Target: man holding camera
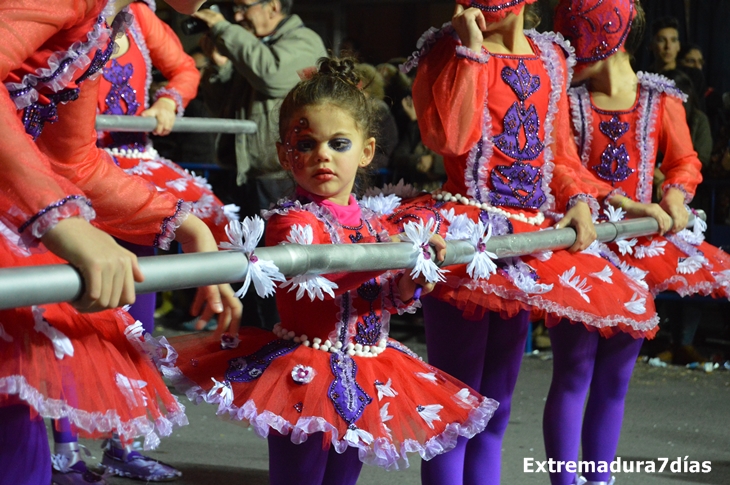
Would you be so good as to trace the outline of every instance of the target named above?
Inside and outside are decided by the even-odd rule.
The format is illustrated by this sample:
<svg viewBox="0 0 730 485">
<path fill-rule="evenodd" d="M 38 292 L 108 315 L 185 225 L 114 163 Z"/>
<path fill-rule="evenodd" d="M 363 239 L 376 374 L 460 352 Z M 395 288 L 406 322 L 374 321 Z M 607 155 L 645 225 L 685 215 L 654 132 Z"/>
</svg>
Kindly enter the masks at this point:
<svg viewBox="0 0 730 485">
<path fill-rule="evenodd" d="M 238 201 L 241 206 L 241 217 L 258 214 L 282 197 L 293 193 L 293 184 L 279 163 L 276 148 L 278 137 L 278 111 L 280 103 L 286 95 L 299 81 L 298 71 L 314 65 L 319 58 L 327 55 L 322 39 L 312 30 L 305 27 L 299 16 L 291 14 L 293 0 L 234 0 L 234 23 L 230 22 L 216 9 L 202 9 L 193 15 L 207 24 L 210 32 L 202 39 L 202 47 L 210 62 L 200 84 L 207 103 L 216 116 L 251 120 L 257 124 L 257 133 L 252 135 L 222 135 L 218 141 L 218 155 L 221 165 L 237 167 L 237 183 L 240 187 Z M 262 326 L 270 328 L 279 320 L 273 300 L 269 306 L 262 300 L 258 305 Z"/>
<path fill-rule="evenodd" d="M 289 181 L 283 175 L 277 156 L 275 143 L 278 139 L 278 110 L 280 102 L 299 80 L 298 71 L 316 64 L 317 59 L 327 55 L 323 42 L 317 33 L 306 27 L 298 16 L 291 14 L 293 0 L 235 0 L 234 14 L 235 23 L 228 22 L 223 15 L 213 10 L 202 10 L 193 15 L 208 24 L 209 32 L 202 42 L 204 51 L 211 61 L 209 70 L 203 75 L 202 86 L 206 100 L 216 115 L 229 118 L 248 119 L 256 123 L 258 130 L 255 135 L 237 135 L 234 143 L 223 138 L 219 141 L 218 154 L 221 162 L 237 166 L 237 183 L 247 188 L 249 204 L 255 207 L 243 207 L 242 216 L 255 214 L 285 194 L 277 193 L 276 187 Z"/>
</svg>

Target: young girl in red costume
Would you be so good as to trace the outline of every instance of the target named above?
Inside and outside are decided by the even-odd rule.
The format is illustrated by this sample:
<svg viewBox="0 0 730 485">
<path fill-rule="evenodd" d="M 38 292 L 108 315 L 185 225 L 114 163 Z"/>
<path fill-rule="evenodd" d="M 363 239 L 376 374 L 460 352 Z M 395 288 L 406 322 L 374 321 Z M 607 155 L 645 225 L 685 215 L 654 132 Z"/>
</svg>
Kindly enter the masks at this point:
<svg viewBox="0 0 730 485">
<path fill-rule="evenodd" d="M 683 94 L 666 77 L 633 71 L 625 44 L 630 47 L 642 36 L 644 20 L 640 5 L 633 0 L 563 0 L 557 5 L 555 29 L 569 39 L 576 51 L 577 64 L 573 83 L 584 83 L 569 90 L 576 141 L 583 163 L 597 182 L 600 198 L 606 202 L 610 220 L 620 220 L 625 213 L 633 217 L 650 216 L 657 220 L 662 235 L 634 239 L 596 248 L 599 252 L 634 272 L 654 294 L 669 289 L 683 295 L 698 293 L 727 297 L 730 260 L 725 253 L 703 242 L 701 221 L 697 220 L 694 232 L 686 230 L 688 211 L 686 207 L 701 179 L 701 164 L 694 152 L 682 105 Z M 643 340 L 620 335 L 607 339 L 579 328 L 562 324 L 550 330 L 554 359 L 553 379 L 545 409 L 544 432 L 547 457 L 555 460 L 576 461 L 582 441 L 582 460 L 609 463 L 615 458 L 623 418 L 624 402 L 631 374 Z M 552 484 L 614 484 L 609 469 L 585 473 L 585 478 L 566 472 L 551 475 Z M 651 204 L 653 174 L 658 150 L 665 155 L 660 170 L 665 174 L 661 204 Z M 580 420 L 586 396 L 590 390 L 581 431 Z"/>
<path fill-rule="evenodd" d="M 530 311 L 547 313 L 549 326 L 564 320 L 577 328 L 589 327 L 603 334 L 654 332 L 658 320 L 648 293 L 611 263 L 594 254 L 574 252 L 587 248 L 596 236 L 591 216 L 597 216 L 596 188 L 580 181 L 583 170 L 571 139 L 567 90 L 573 64 L 569 47 L 558 34 L 523 31 L 525 1 L 459 0 L 452 23 L 426 33 L 408 67 L 419 64 L 414 87 L 414 101 L 424 142 L 444 157 L 448 179 L 441 192 L 420 197 L 389 217 L 393 223 L 407 216 L 411 208 L 430 207 L 436 220 L 448 219 L 450 238 L 472 238 L 478 260 L 470 266 L 453 267 L 423 304 L 429 361 L 501 403 L 483 434 L 422 466 L 422 481 L 426 484 L 499 483 L 502 440 L 509 419 L 511 398 L 525 345 Z M 492 263 L 483 244 L 490 236 L 574 225 L 578 239 L 570 251 L 548 252 Z"/>
<path fill-rule="evenodd" d="M 387 337 L 391 312 L 413 312 L 419 301 L 413 298 L 417 281 L 408 273 L 367 272 L 295 277 L 275 291 L 282 322 L 272 332 L 246 327 L 233 344 L 219 339 L 175 338 L 171 343 L 179 355 L 179 383 L 193 400 L 218 403 L 218 413 L 248 422 L 261 437 L 268 437 L 270 456 L 270 479 L 272 484 L 355 484 L 363 462 L 393 470 L 408 465 L 407 452 L 418 453 L 427 460 L 454 447 L 457 436 L 471 437 L 483 429 L 497 405 L 493 400 L 481 397 L 456 380 L 425 363 L 403 345 Z M 359 87 L 352 60 L 321 59 L 319 70 L 298 84 L 285 99 L 281 108 L 279 156 L 282 166 L 291 172 L 298 185 L 295 197 L 278 202 L 267 214 L 266 244 L 273 245 L 291 242 L 302 244 L 350 244 L 391 241 L 375 212 L 361 207 L 351 194 L 358 170 L 371 162 L 375 148 L 372 107 Z M 443 249 L 443 239 L 433 236 L 432 242 Z M 263 263 L 251 255 L 252 265 Z M 246 239 L 249 249 L 257 242 Z M 251 227 L 248 218 L 242 228 Z M 311 299 L 299 299 L 307 292 Z"/>
<path fill-rule="evenodd" d="M 91 437 L 107 436 L 116 430 L 125 441 L 143 435 L 147 448 L 156 446 L 159 434 L 168 435 L 174 424 L 185 424 L 183 409 L 171 395 L 142 349 L 145 343 L 137 326 L 122 309 L 83 314 L 134 302 L 133 282 L 144 279 L 132 254 L 118 246 L 108 235 L 89 224 L 89 220 L 110 234 L 141 244 L 166 246 L 175 237 L 187 251 L 215 251 L 214 237 L 198 218 L 188 215 L 188 206 L 170 195 L 161 195 L 139 179 L 125 175 L 95 144 L 94 118 L 98 83 L 93 79 L 112 52 L 114 35 L 106 22 L 115 19 L 115 28 L 122 28 L 125 16 L 117 13 L 130 2 L 109 3 L 68 0 L 54 3 L 10 0 L 0 5 L 0 29 L 4 40 L 0 53 L 0 120 L 5 138 L 0 154 L 3 171 L 0 194 L 0 257 L 4 267 L 62 263 L 64 259 L 81 270 L 86 288 L 79 302 L 0 311 L 0 452 L 0 483 L 47 485 L 51 480 L 50 455 L 42 417 L 67 417 L 78 430 Z M 240 304 L 234 299 L 229 286 L 208 287 L 203 291 L 211 311 L 224 312 L 223 324 L 240 313 Z M 198 2 L 175 0 L 171 3 L 188 12 L 195 10 Z M 83 475 L 84 464 L 66 460 L 58 466 L 75 468 Z"/>
</svg>

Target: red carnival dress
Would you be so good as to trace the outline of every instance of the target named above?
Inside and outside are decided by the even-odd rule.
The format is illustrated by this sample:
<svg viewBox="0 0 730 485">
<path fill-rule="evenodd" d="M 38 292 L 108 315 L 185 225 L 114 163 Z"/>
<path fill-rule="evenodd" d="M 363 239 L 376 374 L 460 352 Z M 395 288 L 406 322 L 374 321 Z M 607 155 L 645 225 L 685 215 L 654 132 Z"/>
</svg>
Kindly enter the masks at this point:
<svg viewBox="0 0 730 485">
<path fill-rule="evenodd" d="M 178 353 L 177 368 L 162 368 L 179 388 L 184 389 L 191 400 L 218 403 L 218 413 L 250 423 L 259 436 L 266 437 L 271 429 L 291 436 L 293 443 L 301 443 L 312 433 L 323 432 L 326 440 L 341 454 L 347 446 L 356 447 L 363 462 L 392 470 L 408 465 L 407 452 L 418 452 L 425 460 L 453 448 L 459 436 L 471 437 L 483 430 L 497 406 L 496 401 L 482 397 L 457 380 L 425 363 L 409 349 L 388 337 L 391 312 L 413 312 L 416 306 L 400 302 L 396 275 L 392 273 L 363 272 L 325 275 L 316 283 L 296 277 L 291 288 L 278 287 L 275 294 L 282 323 L 272 332 L 254 328 L 242 328 L 238 347 L 222 349 L 221 340 L 193 335 L 172 339 L 171 344 Z M 390 241 L 377 216 L 364 208 L 358 226 L 343 226 L 326 207 L 302 198 L 282 201 L 270 211 L 266 235 L 267 246 L 293 242 L 303 244 L 340 244 Z M 335 284 L 328 293 L 324 278 Z M 311 289 L 310 298 L 298 299 Z"/>
<path fill-rule="evenodd" d="M 410 212 L 428 210 L 439 223 L 445 219 L 450 223 L 449 238 L 468 239 L 460 213 L 491 227 L 493 236 L 549 229 L 577 200 L 588 203 L 595 215 L 598 208 L 594 186 L 582 182 L 578 174 L 583 170 L 573 144 L 564 134 L 570 133 L 569 105 L 565 91 L 573 60 L 565 54 L 570 50 L 558 34 L 526 32 L 534 55 L 510 55 L 492 54 L 483 49 L 479 55 L 461 45 L 452 27 L 448 25 L 441 29 L 428 31 L 419 43 L 420 49 L 405 66 L 419 65 L 414 87 L 414 100 L 424 143 L 444 157 L 448 179 L 440 194 L 427 194 L 405 203 L 387 219 L 396 225 L 413 216 Z M 606 337 L 623 330 L 637 337 L 654 335 L 658 321 L 652 300 L 644 289 L 607 260 L 590 252 L 571 254 L 566 251 L 555 251 L 498 262 L 499 269 L 487 279 L 475 279 L 467 274 L 466 266 L 450 267 L 444 284 L 437 285 L 434 296 L 461 309 L 465 318 L 481 318 L 487 310 L 511 316 L 520 310 L 549 314 L 549 325 L 562 318 L 584 323 L 589 329 L 597 329 Z"/>
<path fill-rule="evenodd" d="M 8 267 L 64 263 L 41 245 L 38 239 L 65 217 L 84 217 L 111 234 L 138 244 L 166 247 L 190 208 L 171 194 L 159 194 L 143 180 L 125 175 L 104 152 L 96 148 L 94 122 L 98 83 L 94 78 L 113 50 L 112 33 L 104 21 L 113 11 L 102 2 L 67 0 L 51 3 L 39 0 L 7 0 L 0 4 L 0 36 L 4 40 L 0 55 L 0 122 L 4 136 L 0 151 L 3 175 L 0 179 L 0 265 Z M 82 434 L 93 437 L 108 436 L 116 430 L 125 440 L 144 435 L 146 447 L 154 447 L 159 440 L 157 434 L 170 435 L 173 424 L 186 424 L 183 406 L 170 394 L 144 349 L 146 343 L 139 333 L 139 326 L 122 309 L 81 315 L 69 303 L 0 310 L 0 404 L 24 403 L 43 417 L 55 418 L 67 417 Z M 116 20 L 123 25 L 124 12 Z"/>
<path fill-rule="evenodd" d="M 156 92 L 155 99 L 166 96 L 176 103 L 178 116 L 182 116 L 185 107 L 197 92 L 200 76 L 193 59 L 185 53 L 176 34 L 143 2 L 135 2 L 129 7 L 132 18 L 126 30 L 130 48 L 124 54 L 108 61 L 103 70 L 99 94 L 98 109 L 100 114 L 137 116 L 149 106 L 149 91 L 153 66 L 160 70 L 168 81 L 167 85 Z M 202 219 L 212 230 L 217 241 L 226 240 L 225 227 L 230 219 L 237 219 L 237 214 L 229 210 L 234 206 L 225 206 L 213 193 L 205 178 L 190 173 L 171 161 L 159 156 L 144 133 L 120 133 L 100 132 L 98 144 L 111 154 L 116 163 L 128 173 L 140 176 L 151 182 L 160 190 L 166 191 L 183 200 L 192 202 L 192 213 Z"/>
<path fill-rule="evenodd" d="M 651 203 L 655 162 L 659 150 L 664 155 L 660 169 L 665 175 L 663 190 L 677 188 L 685 193 L 685 200 L 689 204 L 701 179 L 701 163 L 693 149 L 682 103 L 685 95 L 677 89 L 672 81 L 660 75 L 638 72 L 639 82 L 636 101 L 633 107 L 625 111 L 605 111 L 594 106 L 589 92 L 583 85 L 569 90 L 576 141 L 583 163 L 594 177 L 610 184 L 614 191 L 600 190 L 601 198 L 619 193 L 641 203 Z M 674 234 L 638 238 L 609 245 L 616 257 L 640 271 L 653 295 L 669 289 L 683 296 L 697 293 L 727 298 L 730 281 L 730 257 L 723 251 L 705 242 L 700 229 L 705 225 L 697 224 L 694 231 L 684 230 Z"/>
</svg>

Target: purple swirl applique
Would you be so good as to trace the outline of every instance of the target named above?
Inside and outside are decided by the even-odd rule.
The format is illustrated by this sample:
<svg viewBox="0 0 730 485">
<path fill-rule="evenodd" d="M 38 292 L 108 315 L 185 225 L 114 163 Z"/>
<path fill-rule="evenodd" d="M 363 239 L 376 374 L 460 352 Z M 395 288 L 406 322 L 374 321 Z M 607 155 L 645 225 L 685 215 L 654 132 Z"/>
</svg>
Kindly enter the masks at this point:
<svg viewBox="0 0 730 485">
<path fill-rule="evenodd" d="M 545 202 L 546 198 L 541 186 L 542 178 L 542 170 L 527 163 L 516 161 L 509 166 L 499 165 L 489 175 L 494 188 L 489 195 L 491 204 L 495 206 L 508 206 L 512 207 L 537 209 Z"/>
<path fill-rule="evenodd" d="M 331 355 L 330 364 L 334 379 L 329 389 L 328 395 L 334 406 L 336 411 L 349 426 L 353 425 L 361 416 L 364 411 L 366 406 L 372 402 L 372 398 L 360 387 L 356 380 L 357 366 L 354 360 L 350 356 L 338 352 Z"/>
<path fill-rule="evenodd" d="M 536 159 L 544 151 L 544 145 L 539 136 L 540 121 L 535 105 L 526 106 L 525 101 L 541 87 L 540 78 L 531 74 L 521 59 L 516 70 L 506 66 L 502 71 L 502 79 L 515 93 L 518 99 L 508 110 L 503 121 L 504 132 L 494 137 L 494 146 L 507 156 L 516 160 L 510 165 L 496 166 L 490 174 L 493 189 L 489 194 L 490 203 L 495 206 L 506 206 L 538 209 L 546 200 L 542 185 L 543 174 L 541 169 L 522 162 Z M 520 147 L 520 132 L 524 133 L 525 145 Z"/>
<path fill-rule="evenodd" d="M 105 102 L 107 107 L 102 114 L 117 115 L 136 115 L 139 107 L 135 90 L 128 84 L 134 73 L 134 66 L 130 63 L 121 66 L 115 58 L 109 66 L 103 68 L 103 76 L 111 85 L 110 89 L 105 98 Z"/>
<path fill-rule="evenodd" d="M 232 382 L 250 382 L 260 377 L 269 366 L 273 360 L 289 353 L 296 349 L 301 344 L 286 340 L 278 339 L 268 343 L 255 352 L 246 356 L 236 358 L 229 360 L 229 366 L 225 373 L 225 380 Z"/>
<path fill-rule="evenodd" d="M 380 316 L 374 312 L 370 312 L 362 317 L 362 321 L 358 321 L 356 328 L 356 334 L 354 337 L 355 342 L 365 346 L 365 345 L 374 346 L 378 345 L 381 336 L 382 326 L 382 322 Z"/>
<path fill-rule="evenodd" d="M 607 137 L 611 140 L 603 152 L 600 159 L 600 163 L 591 167 L 600 178 L 613 183 L 620 182 L 627 179 L 636 170 L 629 166 L 630 161 L 630 157 L 624 144 L 617 146 L 616 143 L 621 137 L 629 131 L 630 127 L 629 123 L 621 121 L 615 114 L 610 121 L 602 121 L 599 125 L 599 130 Z"/>
<path fill-rule="evenodd" d="M 53 123 L 58 120 L 57 107 L 54 103 L 44 105 L 37 102 L 35 102 L 23 109 L 22 120 L 26 133 L 30 135 L 35 141 L 40 135 L 46 122 Z"/>
<path fill-rule="evenodd" d="M 492 236 L 500 236 L 513 233 L 514 231 L 511 221 L 506 216 L 492 212 L 481 210 L 479 217 L 481 222 L 487 227 L 491 225 L 492 229 Z"/>
</svg>

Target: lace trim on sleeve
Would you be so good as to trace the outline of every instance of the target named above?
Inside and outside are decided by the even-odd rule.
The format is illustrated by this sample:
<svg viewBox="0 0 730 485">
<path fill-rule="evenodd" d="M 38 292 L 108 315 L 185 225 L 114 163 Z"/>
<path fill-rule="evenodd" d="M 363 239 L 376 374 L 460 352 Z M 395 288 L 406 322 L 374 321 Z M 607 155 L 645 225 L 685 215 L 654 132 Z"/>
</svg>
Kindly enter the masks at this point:
<svg viewBox="0 0 730 485">
<path fill-rule="evenodd" d="M 176 209 L 174 214 L 164 219 L 161 225 L 160 233 L 156 235 L 153 246 L 163 249 L 169 249 L 170 244 L 174 239 L 176 230 L 183 222 L 192 211 L 192 204 L 189 202 L 184 202 L 182 199 L 178 200 Z"/>
<path fill-rule="evenodd" d="M 161 97 L 166 97 L 170 98 L 175 102 L 176 106 L 176 117 L 182 117 L 185 110 L 182 97 L 176 89 L 172 88 L 161 88 L 156 92 L 155 97 L 155 101 Z"/>
<path fill-rule="evenodd" d="M 79 195 L 70 195 L 50 205 L 38 212 L 30 218 L 18 228 L 18 233 L 23 233 L 26 229 L 30 229 L 29 234 L 33 237 L 39 239 L 58 224 L 60 220 L 72 217 L 82 217 L 88 221 L 95 219 L 95 212 L 91 206 L 91 202 L 83 196 Z"/>
<path fill-rule="evenodd" d="M 578 202 L 585 202 L 589 206 L 593 220 L 596 220 L 599 214 L 600 210 L 600 206 L 598 202 L 595 197 L 585 194 L 578 194 L 571 197 L 568 202 L 567 206 L 567 210 L 569 210 Z"/>
</svg>

